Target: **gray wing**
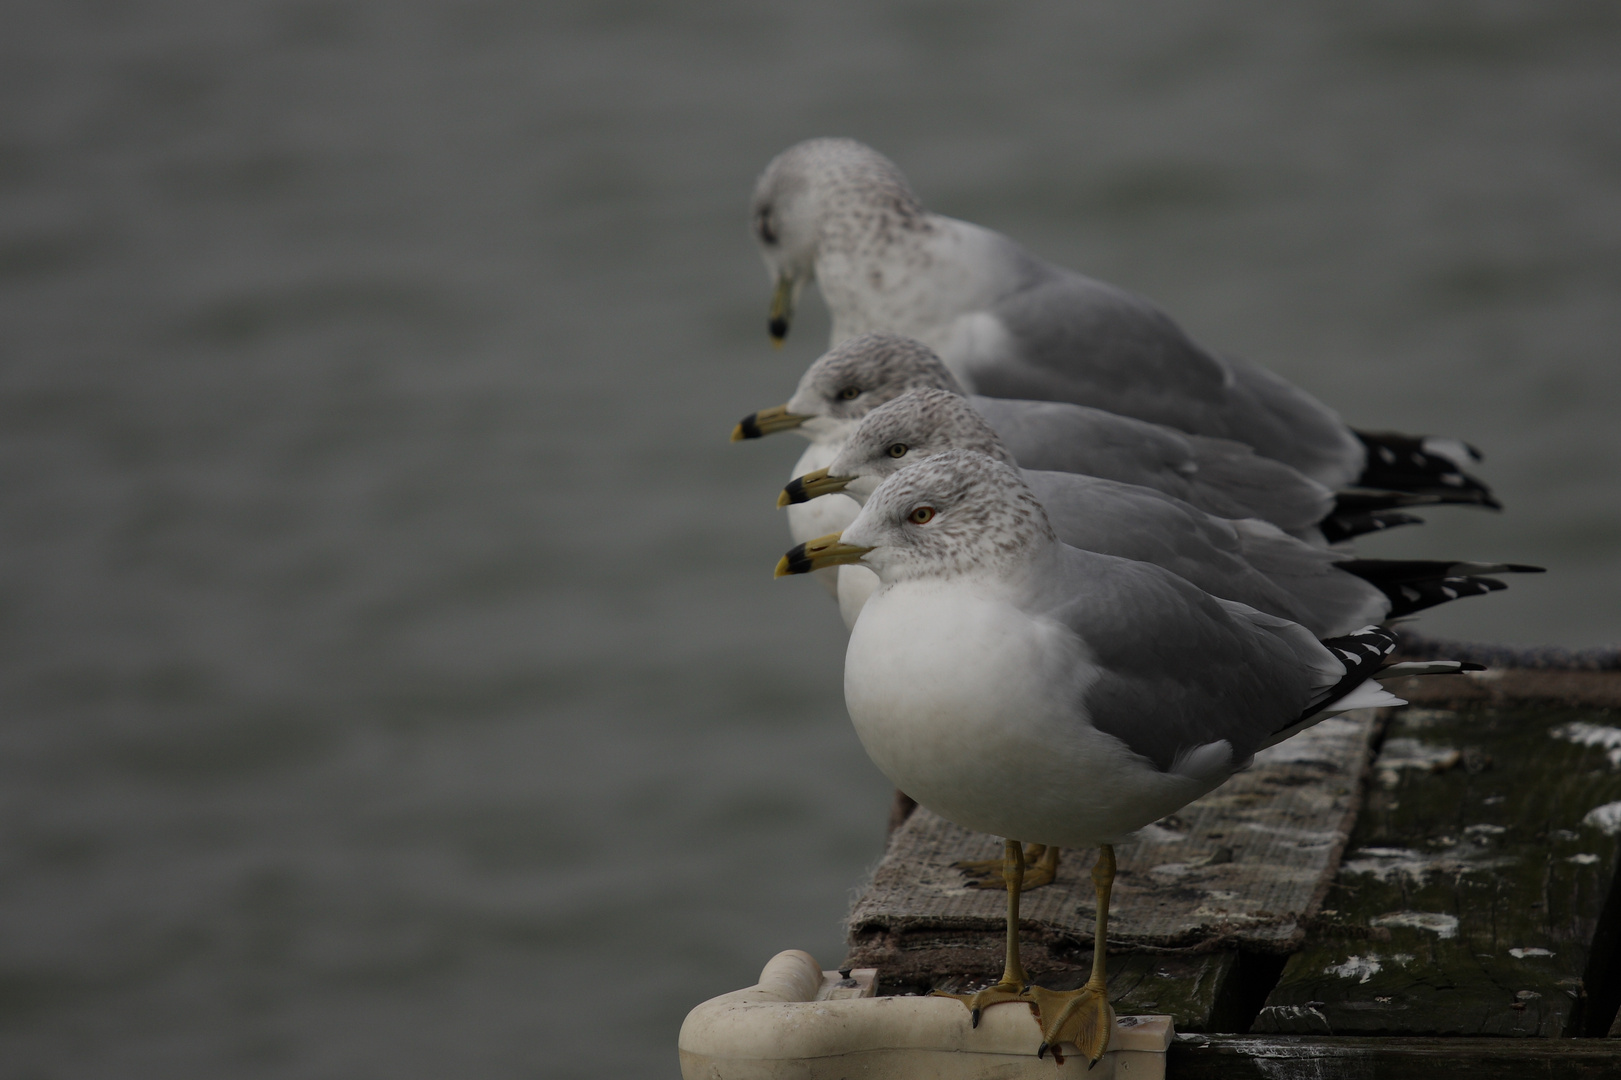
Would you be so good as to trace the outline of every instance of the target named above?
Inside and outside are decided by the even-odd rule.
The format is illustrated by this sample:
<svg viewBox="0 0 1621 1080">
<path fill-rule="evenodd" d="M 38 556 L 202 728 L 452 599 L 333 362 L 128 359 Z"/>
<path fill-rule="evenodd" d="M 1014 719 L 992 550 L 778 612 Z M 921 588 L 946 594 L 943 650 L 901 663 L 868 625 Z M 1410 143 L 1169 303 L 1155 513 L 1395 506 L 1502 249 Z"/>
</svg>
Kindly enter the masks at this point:
<svg viewBox="0 0 1621 1080">
<path fill-rule="evenodd" d="M 1051 267 L 1046 275 L 1030 275 L 989 308 L 1013 341 L 1012 354 L 966 358 L 965 373 L 976 392 L 990 396 L 1067 401 L 1168 425 L 1183 431 L 1239 441 L 1333 488 L 1348 485 L 1362 472 L 1365 449 L 1334 412 L 1291 384 L 1244 360 L 1219 358 L 1193 342 L 1173 320 L 1144 298 L 1069 271 Z"/>
<path fill-rule="evenodd" d="M 1310 705 L 1345 676 L 1346 667 L 1301 626 L 1234 604 L 1218 601 L 1163 568 L 1067 548 L 1063 573 L 1066 587 L 1048 593 L 1065 597 L 1045 613 L 1070 628 L 1084 641 L 1100 671 L 1076 703 L 1095 727 L 1116 737 L 1162 770 L 1172 770 L 1202 748 L 1225 742 L 1227 767 L 1246 759 L 1279 732 L 1296 723 Z"/>
<path fill-rule="evenodd" d="M 1165 426 L 1075 404 L 973 396 L 970 400 L 1023 468 L 1080 473 L 1154 488 L 1186 501 L 1208 513 L 1227 518 L 1263 518 L 1292 533 L 1320 541 L 1318 524 L 1334 508 L 1333 492 L 1280 462 L 1257 455 L 1249 446 L 1229 440 L 1190 435 Z"/>
<path fill-rule="evenodd" d="M 1188 500 L 1217 516 L 1236 518 L 1257 518 L 1271 523 L 1292 534 L 1317 541 L 1323 539 L 1319 525 L 1335 506 L 1334 491 L 1283 462 L 1257 454 L 1252 447 L 1233 440 L 1194 435 L 1187 436 L 1197 468 L 1190 480 L 1201 497 Z M 1244 509 L 1244 514 L 1224 514 L 1200 503 L 1206 492 L 1215 492 Z"/>
<path fill-rule="evenodd" d="M 1234 601 L 1300 624 L 1320 638 L 1340 636 L 1387 619 L 1391 602 L 1378 586 L 1336 566 L 1344 556 L 1298 540 L 1265 521 L 1250 520 L 1233 521 L 1213 516 L 1175 497 L 1144 487 L 1070 473 L 1026 470 L 1021 474 L 1047 512 L 1059 539 L 1073 547 L 1154 564 L 1169 570 L 1216 597 Z"/>
<path fill-rule="evenodd" d="M 973 395 L 968 401 L 1002 439 L 1008 450 L 1028 468 L 1100 475 L 1141 484 L 1162 475 L 1178 482 L 1196 469 L 1194 455 L 1185 433 L 1095 408 L 1062 402 L 1001 398 Z"/>
<path fill-rule="evenodd" d="M 1374 584 L 1336 567 L 1337 562 L 1346 556 L 1304 543 L 1263 521 L 1228 522 L 1243 561 L 1294 597 L 1311 616 L 1297 620 L 1322 638 L 1343 636 L 1370 624 L 1382 623 L 1391 613 L 1390 599 Z"/>
<path fill-rule="evenodd" d="M 1245 559 L 1232 523 L 1217 519 L 1180 500 L 1145 487 L 1071 473 L 1024 470 L 1022 476 L 1044 507 L 1059 538 L 1072 547 L 1158 565 L 1198 586 L 1202 590 L 1317 629 L 1311 607 L 1249 564 Z M 1334 570 L 1354 587 L 1360 578 Z"/>
</svg>

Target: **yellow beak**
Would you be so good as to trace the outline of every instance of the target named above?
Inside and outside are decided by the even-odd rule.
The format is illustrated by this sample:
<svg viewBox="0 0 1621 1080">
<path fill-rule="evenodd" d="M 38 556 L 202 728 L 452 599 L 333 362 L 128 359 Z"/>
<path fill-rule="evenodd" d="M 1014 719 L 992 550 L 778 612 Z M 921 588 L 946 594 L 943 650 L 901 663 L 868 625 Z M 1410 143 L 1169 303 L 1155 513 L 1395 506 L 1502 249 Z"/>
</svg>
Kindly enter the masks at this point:
<svg viewBox="0 0 1621 1080">
<path fill-rule="evenodd" d="M 796 428 L 812 417 L 788 412 L 787 404 L 749 414 L 734 427 L 731 437 L 732 442 L 759 437 L 776 432 Z"/>
<path fill-rule="evenodd" d="M 828 567 L 857 562 L 874 548 L 841 543 L 841 533 L 831 533 L 798 545 L 789 551 L 777 564 L 774 577 L 808 573 Z"/>
<path fill-rule="evenodd" d="M 784 488 L 777 501 L 778 508 L 783 508 L 791 504 L 800 504 L 823 495 L 834 494 L 843 491 L 856 477 L 830 476 L 828 468 L 821 468 L 794 479 Z"/>
<path fill-rule="evenodd" d="M 781 348 L 789 330 L 793 316 L 794 292 L 795 282 L 789 274 L 782 274 L 777 280 L 770 308 L 768 329 L 774 347 Z"/>
</svg>

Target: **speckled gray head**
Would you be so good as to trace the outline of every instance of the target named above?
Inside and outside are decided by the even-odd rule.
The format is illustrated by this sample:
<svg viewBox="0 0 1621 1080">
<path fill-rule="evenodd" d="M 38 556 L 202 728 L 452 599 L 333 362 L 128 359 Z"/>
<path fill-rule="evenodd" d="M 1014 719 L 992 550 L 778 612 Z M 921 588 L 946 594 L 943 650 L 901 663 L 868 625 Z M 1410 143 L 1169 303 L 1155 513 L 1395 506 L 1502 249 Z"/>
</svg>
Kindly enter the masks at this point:
<svg viewBox="0 0 1621 1080">
<path fill-rule="evenodd" d="M 814 279 L 817 259 L 821 252 L 853 248 L 905 232 L 927 232 L 931 227 L 929 218 L 901 172 L 890 160 L 860 142 L 845 138 L 818 138 L 799 143 L 774 158 L 757 181 L 751 208 L 751 228 L 775 287 L 769 326 L 772 338 L 780 342 L 787 334 L 803 283 Z"/>
<path fill-rule="evenodd" d="M 945 390 L 924 387 L 906 393 L 872 410 L 853 430 L 840 453 L 827 468 L 829 478 L 854 477 L 842 490 L 863 502 L 883 480 L 907 466 L 953 449 L 972 450 L 1014 467 L 1017 463 L 982 416 L 962 396 Z"/>
<path fill-rule="evenodd" d="M 901 469 L 881 484 L 840 540 L 845 544 L 871 548 L 860 561 L 874 569 L 885 583 L 934 577 L 953 577 L 969 574 L 991 578 L 1011 576 L 1029 567 L 1034 558 L 1058 543 L 1045 511 L 1014 468 L 974 451 L 952 450 Z"/>
<path fill-rule="evenodd" d="M 877 407 L 915 389 L 933 388 L 961 395 L 961 386 L 935 353 L 919 341 L 893 334 L 871 333 L 852 338 L 831 349 L 807 369 L 787 407 L 791 413 L 812 418 L 803 424 L 804 433 L 814 439 L 844 438 L 856 423 Z"/>
</svg>

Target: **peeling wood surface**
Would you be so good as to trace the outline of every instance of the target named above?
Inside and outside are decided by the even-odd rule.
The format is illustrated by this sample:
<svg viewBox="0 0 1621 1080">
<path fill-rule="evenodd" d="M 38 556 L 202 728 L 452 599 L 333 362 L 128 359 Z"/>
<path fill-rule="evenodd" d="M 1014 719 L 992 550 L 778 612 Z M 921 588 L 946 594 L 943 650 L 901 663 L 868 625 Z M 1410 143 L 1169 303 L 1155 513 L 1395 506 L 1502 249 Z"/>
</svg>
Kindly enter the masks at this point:
<svg viewBox="0 0 1621 1080">
<path fill-rule="evenodd" d="M 1177 1080 L 1403 1080 L 1465 1075 L 1471 1080 L 1525 1080 L 1532 1077 L 1554 1080 L 1612 1080 L 1621 1074 L 1621 1048 L 1605 1039 L 1540 1040 L 1510 1040 L 1495 1038 L 1275 1037 L 1179 1035 L 1169 1048 L 1166 1072 Z"/>
<path fill-rule="evenodd" d="M 1475 705 L 1456 710 L 1414 708 L 1395 714 L 1374 767 L 1368 796 L 1338 875 L 1303 947 L 1293 955 L 1251 1030 L 1316 1035 L 1363 1034 L 1537 1036 L 1575 1035 L 1609 1017 L 1584 1017 L 1590 946 L 1613 883 L 1621 821 L 1621 719 L 1601 709 Z"/>
<path fill-rule="evenodd" d="M 1260 756 L 1254 768 L 1117 848 L 1118 870 L 1111 920 L 1111 946 L 1213 953 L 1236 947 L 1286 953 L 1302 936 L 1302 926 L 1327 887 L 1354 819 L 1376 714 L 1366 711 L 1325 722 Z M 956 860 L 1000 858 L 998 838 L 967 832 L 920 808 L 896 830 L 869 886 L 856 902 L 848 923 L 852 951 L 847 964 L 878 967 L 887 981 L 928 984 L 944 976 L 991 977 L 1001 971 L 1005 894 L 966 888 Z M 1026 967 L 1036 976 L 1082 970 L 1089 964 L 1095 905 L 1090 876 L 1093 851 L 1066 851 L 1056 883 L 1027 893 L 1022 902 Z M 1196 976 L 1206 980 L 1214 971 L 1201 967 Z"/>
</svg>

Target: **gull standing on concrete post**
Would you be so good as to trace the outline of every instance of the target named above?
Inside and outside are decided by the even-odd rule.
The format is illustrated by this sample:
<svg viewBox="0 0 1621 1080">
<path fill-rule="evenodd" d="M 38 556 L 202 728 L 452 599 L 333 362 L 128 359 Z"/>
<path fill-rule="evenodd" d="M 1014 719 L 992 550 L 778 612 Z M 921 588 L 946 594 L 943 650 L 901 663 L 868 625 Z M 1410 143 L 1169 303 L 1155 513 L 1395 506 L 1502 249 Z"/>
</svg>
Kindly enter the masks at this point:
<svg viewBox="0 0 1621 1080">
<path fill-rule="evenodd" d="M 832 344 L 868 331 L 891 331 L 920 339 L 935 349 L 967 388 L 985 396 L 1077 402 L 1199 434 L 1237 440 L 1335 489 L 1350 487 L 1454 493 L 1497 508 L 1487 488 L 1462 470 L 1480 454 L 1457 440 L 1354 431 L 1312 396 L 1251 362 L 1206 351 L 1151 301 L 1040 260 L 1000 233 L 926 211 L 899 169 L 880 153 L 852 139 L 820 138 L 798 143 L 772 160 L 757 182 L 751 208 L 751 227 L 775 286 L 768 329 L 777 342 L 787 334 L 803 284 L 815 279 L 833 319 Z"/>
<path fill-rule="evenodd" d="M 973 1013 L 1002 1002 L 1023 1002 L 1035 1009 L 1043 1030 L 1039 1054 L 1071 1042 L 1092 1062 L 1105 1052 L 1113 1020 L 1106 989 L 1107 916 L 1114 869 L 1112 843 L 1212 790 L 1264 748 L 1335 711 L 1401 702 L 1369 680 L 1395 645 L 1394 634 L 1374 628 L 1324 643 L 1297 625 L 1209 595 L 1160 567 L 1072 549 L 1058 541 L 1041 506 L 1013 469 L 982 455 L 958 449 L 902 470 L 881 484 L 845 533 L 808 544 L 799 565 L 779 562 L 778 575 L 860 561 L 882 580 L 851 635 L 845 665 L 846 703 L 859 738 L 879 769 L 915 800 L 961 826 L 1006 837 L 1007 959 L 997 984 L 960 997 Z M 1099 846 L 1094 966 L 1087 985 L 1067 993 L 1031 986 L 1020 962 L 1017 935 L 1023 840 L 1059 846 Z M 1462 664 L 1396 665 L 1403 673 L 1461 670 Z"/>
</svg>

